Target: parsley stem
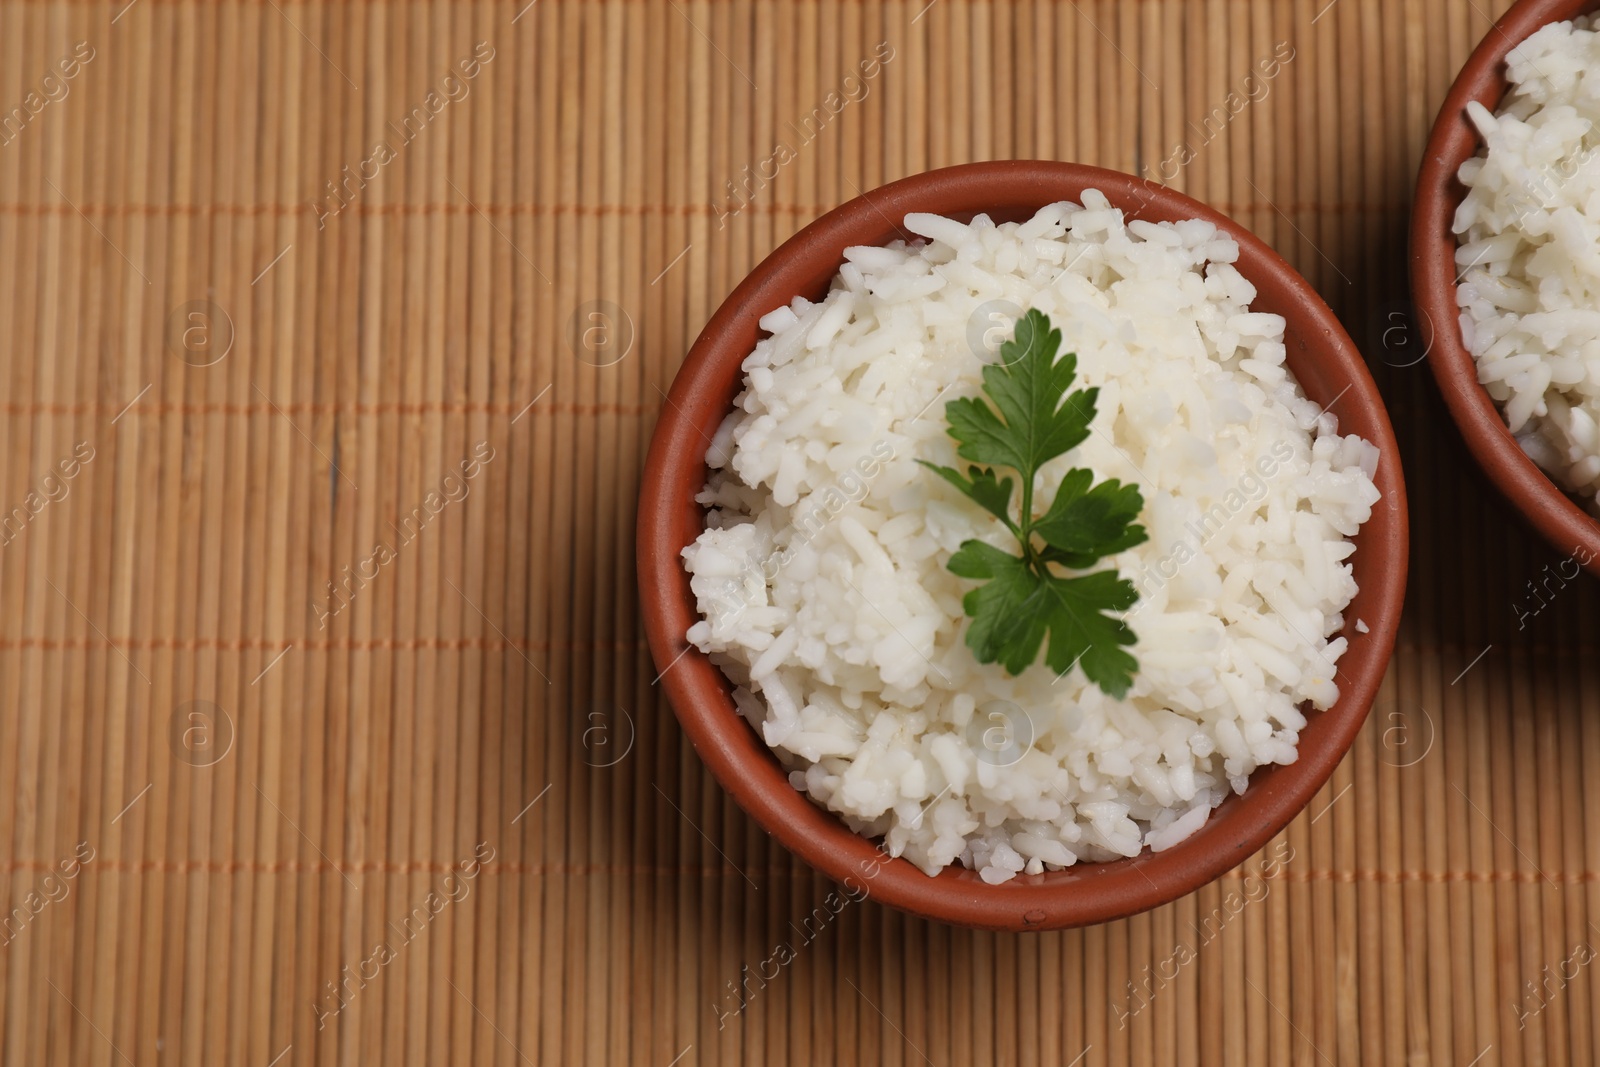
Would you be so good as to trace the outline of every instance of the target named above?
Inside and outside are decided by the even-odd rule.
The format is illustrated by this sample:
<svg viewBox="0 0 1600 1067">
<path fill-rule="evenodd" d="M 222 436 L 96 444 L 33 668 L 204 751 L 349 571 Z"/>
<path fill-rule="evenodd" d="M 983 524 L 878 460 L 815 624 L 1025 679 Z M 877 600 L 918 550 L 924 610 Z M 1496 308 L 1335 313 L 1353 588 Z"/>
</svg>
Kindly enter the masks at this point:
<svg viewBox="0 0 1600 1067">
<path fill-rule="evenodd" d="M 1019 528 L 1017 535 L 1022 546 L 1024 558 L 1031 567 L 1036 565 L 1035 553 L 1031 538 L 1033 523 L 1032 507 L 1033 479 L 1031 471 L 1018 471 L 1022 481 L 1021 494 L 1021 510 Z"/>
</svg>

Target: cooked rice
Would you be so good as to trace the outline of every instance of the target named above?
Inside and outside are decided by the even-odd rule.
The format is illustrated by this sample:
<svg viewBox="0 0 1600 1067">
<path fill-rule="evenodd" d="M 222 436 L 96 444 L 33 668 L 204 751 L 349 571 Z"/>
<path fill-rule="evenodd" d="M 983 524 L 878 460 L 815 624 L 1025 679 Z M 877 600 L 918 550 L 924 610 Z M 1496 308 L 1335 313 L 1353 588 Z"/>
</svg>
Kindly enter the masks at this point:
<svg viewBox="0 0 1600 1067">
<path fill-rule="evenodd" d="M 1243 791 L 1258 765 L 1293 763 L 1305 704 L 1326 709 L 1339 697 L 1334 665 L 1346 648 L 1342 612 L 1355 592 L 1349 539 L 1372 512 L 1377 451 L 1304 397 L 1285 366 L 1284 319 L 1248 309 L 1256 290 L 1234 267 L 1238 245 L 1207 222 L 1130 223 L 1093 189 L 1080 205 L 1054 203 L 1019 225 L 911 214 L 904 223 L 926 241 L 853 248 L 825 300 L 796 300 L 760 320 L 768 336 L 745 361 L 746 386 L 709 448 L 708 527 L 683 553 L 703 618 L 687 635 L 733 679 L 738 707 L 787 767 L 794 787 L 931 874 L 958 861 L 990 881 L 1171 847 L 1198 829 L 1229 791 Z M 1129 614 L 1140 669 L 1125 700 L 1112 699 L 1075 669 L 1058 679 L 1041 661 L 1017 677 L 976 661 L 964 640 L 963 595 L 974 586 L 944 568 L 951 554 L 970 537 L 1015 550 L 1009 531 L 913 460 L 958 463 L 942 412 L 946 401 L 979 393 L 982 363 L 1026 307 L 1046 312 L 1079 362 L 1076 387 L 1099 386 L 1098 413 L 1087 441 L 1040 472 L 1036 499 L 1047 503 L 1067 468 L 1081 467 L 1140 486 L 1149 541 L 1106 561 L 1136 583 L 1142 599 Z"/>
<path fill-rule="evenodd" d="M 1477 363 L 1479 377 L 1525 452 L 1565 488 L 1582 497 L 1592 512 L 1600 514 L 1600 272 L 1600 78 L 1600 35 L 1589 18 L 1545 26 L 1509 53 L 1506 67 L 1511 88 L 1495 115 L 1473 101 L 1467 113 L 1485 140 L 1485 152 L 1463 163 L 1458 175 L 1468 191 L 1455 216 L 1462 338 Z"/>
</svg>

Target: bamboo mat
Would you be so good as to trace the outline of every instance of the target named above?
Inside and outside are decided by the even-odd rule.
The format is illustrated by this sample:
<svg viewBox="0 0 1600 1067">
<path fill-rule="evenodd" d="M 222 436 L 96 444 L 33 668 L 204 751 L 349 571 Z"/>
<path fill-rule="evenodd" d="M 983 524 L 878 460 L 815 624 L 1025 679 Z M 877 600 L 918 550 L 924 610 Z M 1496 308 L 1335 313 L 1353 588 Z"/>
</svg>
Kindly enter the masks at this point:
<svg viewBox="0 0 1600 1067">
<path fill-rule="evenodd" d="M 1550 580 L 1564 557 L 1532 537 L 1476 472 L 1443 411 L 1409 328 L 1402 252 L 1410 190 L 1426 129 L 1457 67 L 1505 4 L 1491 0 L 935 0 L 535 0 L 86 0 L 0 4 L 0 116 L 23 114 L 0 134 L 0 372 L 5 408 L 0 507 L 25 510 L 0 547 L 0 837 L 10 918 L 0 917 L 0 1052 L 6 1065 L 604 1064 L 1579 1064 L 1599 1059 L 1600 731 L 1595 582 Z M 855 193 L 930 167 L 1001 157 L 1049 157 L 1150 172 L 1232 213 L 1276 246 L 1325 293 L 1370 357 L 1402 439 L 1415 527 L 1410 597 L 1392 669 L 1366 731 L 1309 811 L 1240 872 L 1154 913 L 1089 930 L 1019 937 L 957 931 L 862 903 L 814 919 L 831 887 L 772 844 L 708 776 L 660 698 L 635 612 L 632 525 L 641 457 L 674 368 L 718 301 L 781 238 Z M 779 943 L 797 956 L 767 981 Z"/>
</svg>

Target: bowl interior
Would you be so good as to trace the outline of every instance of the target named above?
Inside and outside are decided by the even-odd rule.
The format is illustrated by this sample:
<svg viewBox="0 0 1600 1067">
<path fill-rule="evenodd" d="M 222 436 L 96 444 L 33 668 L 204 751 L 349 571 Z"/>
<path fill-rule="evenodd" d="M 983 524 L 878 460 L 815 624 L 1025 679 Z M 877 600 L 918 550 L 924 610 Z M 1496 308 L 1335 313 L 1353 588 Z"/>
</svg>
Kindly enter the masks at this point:
<svg viewBox="0 0 1600 1067">
<path fill-rule="evenodd" d="M 639 519 L 639 575 L 647 632 L 669 698 L 699 754 L 742 806 L 787 847 L 835 879 L 916 914 L 989 929 L 1057 928 L 1122 917 L 1177 898 L 1245 860 L 1287 824 L 1331 774 L 1364 720 L 1392 649 L 1404 592 L 1407 557 L 1407 510 L 1397 446 L 1379 395 L 1358 353 L 1332 313 L 1305 281 L 1263 243 L 1227 218 L 1169 189 L 1117 172 L 1064 163 L 1009 161 L 949 168 L 898 181 L 848 203 L 803 230 L 766 259 L 732 294 L 698 337 L 675 381 L 653 439 L 643 478 Z M 704 511 L 693 500 L 708 474 L 703 454 L 741 386 L 740 364 L 759 338 L 758 318 L 798 294 L 817 300 L 825 293 L 849 246 L 912 236 L 895 223 L 911 210 L 967 219 L 981 211 L 1000 221 L 1019 221 L 1049 202 L 1078 199 L 1086 188 L 1097 188 L 1129 216 L 1154 221 L 1206 218 L 1240 243 L 1239 269 L 1259 290 L 1252 308 L 1285 316 L 1288 363 L 1308 396 L 1338 414 L 1341 431 L 1358 433 L 1379 447 L 1382 456 L 1376 480 L 1383 497 L 1358 537 L 1352 562 L 1360 590 L 1345 615 L 1349 649 L 1338 666 L 1339 701 L 1327 712 L 1311 712 L 1295 764 L 1260 769 L 1245 794 L 1225 800 L 1202 829 L 1169 851 L 1014 879 L 992 887 L 971 871 L 953 866 L 932 879 L 904 860 L 892 860 L 790 786 L 776 758 L 735 710 L 728 681 L 707 657 L 686 645 L 683 634 L 698 616 L 679 552 L 704 529 Z M 1370 628 L 1364 635 L 1353 628 L 1358 617 Z"/>
<path fill-rule="evenodd" d="M 1505 58 L 1512 49 L 1545 24 L 1570 19 L 1600 7 L 1595 0 L 1522 0 L 1491 29 L 1466 63 L 1444 102 L 1429 139 L 1419 176 L 1411 237 L 1411 269 L 1413 293 L 1428 360 L 1446 402 L 1470 450 L 1494 484 L 1557 549 L 1587 561 L 1587 570 L 1600 576 L 1600 525 L 1522 451 L 1478 377 L 1475 362 L 1462 341 L 1457 302 L 1456 238 L 1450 227 L 1467 190 L 1456 178 L 1460 165 L 1481 150 L 1481 140 L 1465 113 L 1468 102 L 1476 101 L 1493 112 L 1506 94 Z"/>
</svg>

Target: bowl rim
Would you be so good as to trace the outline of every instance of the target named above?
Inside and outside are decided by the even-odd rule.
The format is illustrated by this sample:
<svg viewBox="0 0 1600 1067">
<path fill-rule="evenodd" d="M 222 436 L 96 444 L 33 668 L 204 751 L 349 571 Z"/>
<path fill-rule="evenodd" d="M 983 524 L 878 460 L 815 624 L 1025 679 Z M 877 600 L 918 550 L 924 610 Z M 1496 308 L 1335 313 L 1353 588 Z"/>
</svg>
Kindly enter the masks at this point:
<svg viewBox="0 0 1600 1067">
<path fill-rule="evenodd" d="M 785 847 L 847 889 L 924 917 L 977 928 L 1000 930 L 1054 929 L 1122 918 L 1176 899 L 1247 860 L 1278 834 L 1327 782 L 1365 720 L 1385 672 L 1399 625 L 1408 561 L 1408 514 L 1398 446 L 1380 396 L 1359 352 L 1325 302 L 1285 261 L 1241 225 L 1175 190 L 1131 175 L 1084 165 L 1049 161 L 1000 161 L 943 168 L 896 181 L 848 201 L 795 234 L 761 262 L 714 313 L 692 346 L 667 393 L 642 472 L 638 517 L 638 576 L 645 627 L 660 682 L 696 751 L 738 804 Z M 1096 188 L 1131 217 L 1208 220 L 1237 241 L 1259 293 L 1274 290 L 1274 311 L 1292 314 L 1289 360 L 1309 397 L 1313 378 L 1319 393 L 1341 407 L 1341 423 L 1355 426 L 1381 450 L 1377 481 L 1383 497 L 1358 537 L 1354 560 L 1363 585 L 1345 615 L 1350 646 L 1340 663 L 1341 693 L 1333 708 L 1311 714 L 1295 764 L 1258 768 L 1245 795 L 1228 797 L 1196 834 L 1166 851 L 1027 876 L 994 887 L 956 865 L 931 878 L 904 859 L 891 859 L 791 786 L 772 752 L 738 714 L 722 671 L 684 639 L 698 614 L 679 552 L 704 526 L 704 513 L 692 498 L 705 481 L 705 450 L 743 378 L 738 368 L 754 343 L 756 319 L 802 292 L 821 292 L 796 280 L 836 274 L 847 245 L 885 242 L 904 229 L 889 220 L 918 209 L 969 214 L 1079 199 L 1085 188 Z M 1362 635 L 1352 628 L 1358 605 L 1370 630 Z M 742 329 L 750 344 L 729 338 Z"/>
<path fill-rule="evenodd" d="M 1596 8 L 1596 0 L 1520 0 L 1495 23 L 1463 66 L 1444 101 L 1430 133 L 1419 172 L 1410 235 L 1411 281 L 1419 328 L 1430 368 L 1452 417 L 1473 456 L 1495 486 L 1552 546 L 1575 557 L 1587 549 L 1585 569 L 1600 577 L 1600 526 L 1547 474 L 1528 457 L 1509 430 L 1500 411 L 1479 380 L 1475 361 L 1464 345 L 1459 328 L 1453 218 L 1467 191 L 1456 178 L 1460 165 L 1478 152 L 1482 141 L 1464 111 L 1474 99 L 1493 112 L 1508 89 L 1503 63 L 1508 53 L 1544 25 L 1564 21 Z"/>
</svg>

